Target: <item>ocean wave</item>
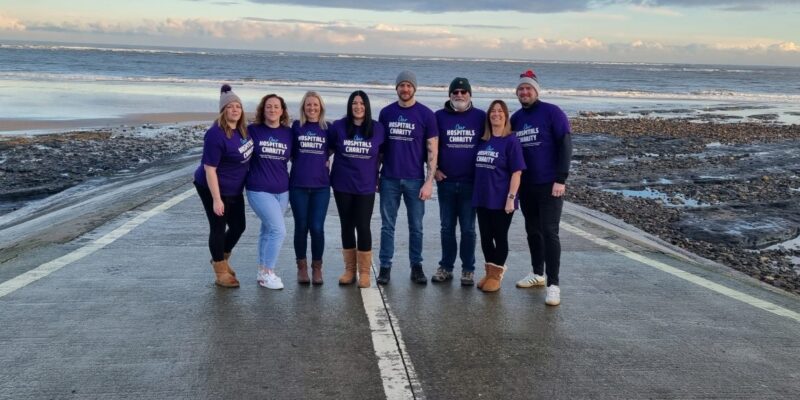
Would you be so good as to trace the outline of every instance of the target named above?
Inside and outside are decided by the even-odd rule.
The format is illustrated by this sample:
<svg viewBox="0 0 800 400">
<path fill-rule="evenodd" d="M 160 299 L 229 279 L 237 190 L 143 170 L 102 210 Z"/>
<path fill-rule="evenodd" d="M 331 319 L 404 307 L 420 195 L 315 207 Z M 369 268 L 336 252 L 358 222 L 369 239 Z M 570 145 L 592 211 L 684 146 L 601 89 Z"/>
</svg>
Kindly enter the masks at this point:
<svg viewBox="0 0 800 400">
<path fill-rule="evenodd" d="M 183 54 L 200 55 L 209 55 L 214 54 L 213 52 L 197 50 L 164 49 L 142 48 L 105 47 L 75 45 L 23 44 L 0 44 L 0 49 L 38 50 L 57 51 L 87 51 L 129 53 L 152 54 L 174 54 L 179 55 Z"/>
<path fill-rule="evenodd" d="M 319 80 L 296 80 L 262 79 L 251 76 L 234 79 L 212 78 L 150 77 L 111 76 L 107 75 L 46 73 L 30 72 L 12 72 L 2 71 L 0 75 L 0 80 L 14 80 L 64 82 L 118 82 L 136 84 L 177 84 L 197 86 L 216 86 L 223 82 L 239 86 L 267 87 L 271 86 L 286 87 L 349 89 L 357 88 L 383 90 L 394 90 L 393 82 L 382 83 L 374 80 L 363 82 L 350 82 Z M 788 103 L 800 103 L 800 94 L 762 93 L 750 93 L 725 90 L 707 90 L 678 93 L 657 92 L 637 90 L 583 89 L 543 89 L 542 94 L 548 96 L 603 98 L 601 97 L 662 100 L 748 101 Z M 474 96 L 496 95 L 513 98 L 515 91 L 513 86 L 496 86 L 472 85 Z M 441 92 L 446 89 L 447 85 L 421 85 L 417 89 L 422 92 Z"/>
</svg>

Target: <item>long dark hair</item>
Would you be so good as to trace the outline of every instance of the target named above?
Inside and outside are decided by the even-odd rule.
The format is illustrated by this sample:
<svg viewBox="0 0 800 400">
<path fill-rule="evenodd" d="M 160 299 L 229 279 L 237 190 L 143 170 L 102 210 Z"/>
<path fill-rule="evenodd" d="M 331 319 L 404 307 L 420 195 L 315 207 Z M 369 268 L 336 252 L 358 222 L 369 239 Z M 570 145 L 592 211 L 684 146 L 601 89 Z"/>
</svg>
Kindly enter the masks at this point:
<svg viewBox="0 0 800 400">
<path fill-rule="evenodd" d="M 291 121 L 288 112 L 286 104 L 283 98 L 275 94 L 268 94 L 262 98 L 257 108 L 255 123 L 259 125 L 266 125 L 266 118 L 264 110 L 267 101 L 272 98 L 277 98 L 279 101 L 282 109 L 282 113 L 279 119 L 279 123 L 281 126 L 288 127 L 291 125 Z"/>
<path fill-rule="evenodd" d="M 348 138 L 352 139 L 355 135 L 357 127 L 354 123 L 354 118 L 352 108 L 352 103 L 357 96 L 363 100 L 365 109 L 364 121 L 361 126 L 363 127 L 363 137 L 367 139 L 371 138 L 373 131 L 370 102 L 366 93 L 360 90 L 356 90 L 349 96 L 347 104 L 346 126 Z"/>
</svg>

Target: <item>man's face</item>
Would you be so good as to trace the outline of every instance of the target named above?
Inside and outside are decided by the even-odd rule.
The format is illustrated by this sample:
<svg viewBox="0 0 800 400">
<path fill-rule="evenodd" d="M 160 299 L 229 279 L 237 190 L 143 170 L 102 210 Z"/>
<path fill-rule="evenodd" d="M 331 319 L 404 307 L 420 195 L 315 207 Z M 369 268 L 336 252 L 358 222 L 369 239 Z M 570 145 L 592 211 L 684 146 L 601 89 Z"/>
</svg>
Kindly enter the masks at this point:
<svg viewBox="0 0 800 400">
<path fill-rule="evenodd" d="M 454 110 L 461 112 L 466 110 L 469 105 L 471 101 L 471 97 L 470 93 L 465 90 L 461 89 L 456 89 L 450 94 L 450 98 L 451 104 Z"/>
<path fill-rule="evenodd" d="M 414 98 L 415 90 L 412 84 L 404 81 L 399 84 L 396 89 L 397 93 L 399 99 L 405 102 L 409 101 Z"/>
<path fill-rule="evenodd" d="M 536 101 L 538 97 L 538 94 L 533 86 L 527 83 L 523 83 L 517 88 L 516 92 L 518 99 L 520 103 L 525 105 L 529 105 Z"/>
</svg>

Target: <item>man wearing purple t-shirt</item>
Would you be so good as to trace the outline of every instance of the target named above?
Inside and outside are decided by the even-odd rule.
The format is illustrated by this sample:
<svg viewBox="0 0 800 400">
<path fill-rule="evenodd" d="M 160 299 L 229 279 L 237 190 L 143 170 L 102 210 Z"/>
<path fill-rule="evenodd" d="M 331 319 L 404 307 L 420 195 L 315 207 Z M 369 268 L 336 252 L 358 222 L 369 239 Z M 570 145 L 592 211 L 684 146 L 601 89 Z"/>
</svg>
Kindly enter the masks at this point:
<svg viewBox="0 0 800 400">
<path fill-rule="evenodd" d="M 420 284 L 426 284 L 427 280 L 422 267 L 422 244 L 423 240 L 422 223 L 424 212 L 424 201 L 431 198 L 438 148 L 438 132 L 434 113 L 427 107 L 415 100 L 417 81 L 415 75 L 409 71 L 402 71 L 396 79 L 396 89 L 398 101 L 387 106 L 381 110 L 379 120 L 386 130 L 386 136 L 383 148 L 383 162 L 380 185 L 380 207 L 382 223 L 379 258 L 380 262 L 380 271 L 376 283 L 385 285 L 389 283 L 394 251 L 394 234 L 397 215 L 402 197 L 407 208 L 409 231 L 409 256 L 411 267 L 411 280 Z M 423 167 L 427 159 L 427 174 Z"/>
<path fill-rule="evenodd" d="M 472 106 L 471 97 L 471 86 L 467 78 L 457 77 L 451 81 L 448 92 L 449 98 L 442 109 L 435 112 L 439 134 L 438 168 L 435 174 L 440 215 L 442 257 L 439 263 L 439 267 L 431 279 L 432 282 L 445 282 L 451 280 L 459 247 L 456 240 L 456 225 L 460 225 L 460 258 L 462 263 L 461 286 L 472 286 L 474 282 L 476 236 L 475 229 L 476 212 L 472 204 L 473 183 L 475 174 L 475 158 L 479 139 L 484 133 L 487 113 Z"/>
<path fill-rule="evenodd" d="M 559 235 L 559 226 L 565 190 L 565 183 L 568 176 L 572 150 L 569 120 L 565 114 L 558 106 L 538 100 L 540 88 L 537 76 L 532 70 L 526 70 L 520 77 L 516 90 L 517 97 L 523 107 L 511 116 L 512 128 L 516 133 L 522 146 L 527 169 L 523 173 L 519 192 L 521 209 L 524 215 L 527 238 L 532 260 L 533 271 L 516 283 L 518 287 L 525 288 L 547 284 L 546 305 L 560 305 L 559 273 L 561 249 Z"/>
</svg>

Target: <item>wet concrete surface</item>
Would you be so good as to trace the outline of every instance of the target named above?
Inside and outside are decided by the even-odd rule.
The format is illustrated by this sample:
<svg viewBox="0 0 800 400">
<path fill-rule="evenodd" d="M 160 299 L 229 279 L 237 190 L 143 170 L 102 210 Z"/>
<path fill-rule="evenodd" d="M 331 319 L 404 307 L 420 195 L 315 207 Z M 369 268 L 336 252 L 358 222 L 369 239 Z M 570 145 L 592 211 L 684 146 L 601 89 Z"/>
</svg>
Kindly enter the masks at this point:
<svg viewBox="0 0 800 400">
<path fill-rule="evenodd" d="M 243 285 L 238 290 L 214 287 L 206 242 L 207 227 L 198 197 L 192 195 L 102 249 L 0 299 L 0 399 L 71 398 L 205 398 L 368 399 L 385 398 L 360 290 L 335 284 L 341 268 L 338 216 L 332 204 L 326 224 L 325 284 L 318 287 L 295 284 L 290 214 L 286 218 L 289 233 L 281 251 L 279 272 L 287 288 L 276 292 L 258 287 L 255 281 L 257 218 L 248 210 L 248 227 L 231 260 Z M 587 398 L 795 398 L 800 386 L 800 321 L 771 313 L 654 269 L 562 228 L 562 306 L 549 307 L 544 304 L 545 289 L 516 289 L 513 283 L 530 269 L 521 214 L 513 216 L 509 269 L 500 291 L 491 295 L 455 282 L 419 286 L 408 280 L 407 227 L 402 207 L 397 226 L 395 271 L 382 293 L 405 343 L 409 364 L 415 369 L 420 389 L 413 396 L 430 399 L 499 398 L 564 399 Z M 610 229 L 582 213 L 568 209 L 563 223 L 639 254 L 798 313 L 800 298 L 771 289 L 742 275 L 705 262 L 692 263 L 634 230 Z M 71 242 L 38 247 L 0 264 L 3 281 L 52 259 L 78 249 L 138 214 L 191 187 L 183 183 Z M 424 267 L 430 277 L 439 258 L 438 207 L 434 199 L 426 205 Z M 377 207 L 373 216 L 373 233 L 376 240 L 380 222 Z"/>
</svg>

